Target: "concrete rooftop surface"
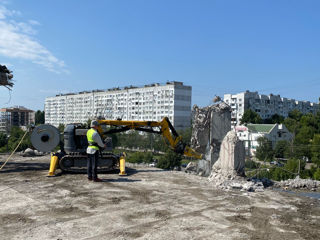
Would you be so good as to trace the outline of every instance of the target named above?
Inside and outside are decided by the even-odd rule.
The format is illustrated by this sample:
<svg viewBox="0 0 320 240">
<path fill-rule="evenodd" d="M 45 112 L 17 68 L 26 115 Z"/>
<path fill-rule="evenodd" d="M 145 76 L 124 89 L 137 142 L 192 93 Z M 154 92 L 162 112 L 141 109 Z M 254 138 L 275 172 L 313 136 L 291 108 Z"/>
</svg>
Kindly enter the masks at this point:
<svg viewBox="0 0 320 240">
<path fill-rule="evenodd" d="M 98 175 L 105 181 L 101 183 L 88 182 L 85 174 L 65 174 L 52 178 L 46 177 L 49 168 L 50 156 L 26 158 L 15 155 L 0 173 L 0 239 L 116 239 L 271 239 L 319 239 L 320 233 L 320 201 L 287 193 L 271 190 L 256 193 L 236 191 L 224 191 L 216 189 L 206 178 L 180 172 L 165 171 L 155 168 L 138 167 L 134 169 L 128 167 L 128 176 L 120 177 L 115 173 L 103 174 Z M 4 162 L 6 155 L 0 155 L 0 163 Z"/>
</svg>

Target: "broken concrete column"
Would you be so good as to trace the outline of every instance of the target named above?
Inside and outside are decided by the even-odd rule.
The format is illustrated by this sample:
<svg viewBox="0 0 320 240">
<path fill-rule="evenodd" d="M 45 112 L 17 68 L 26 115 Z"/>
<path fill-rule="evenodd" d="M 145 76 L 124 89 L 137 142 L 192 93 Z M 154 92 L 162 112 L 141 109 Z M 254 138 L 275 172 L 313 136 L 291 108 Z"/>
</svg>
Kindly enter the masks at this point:
<svg viewBox="0 0 320 240">
<path fill-rule="evenodd" d="M 217 177 L 220 179 L 222 178 L 231 179 L 237 176 L 244 176 L 245 160 L 245 148 L 243 142 L 238 139 L 236 132 L 232 130 L 228 132 L 223 141 L 220 148 L 220 153 L 218 161 L 213 165 L 211 174 L 209 179 L 213 179 L 218 175 L 221 175 Z"/>
<path fill-rule="evenodd" d="M 231 130 L 231 111 L 230 107 L 226 104 L 224 102 L 207 107 L 199 108 L 196 104 L 193 108 L 194 115 L 193 116 L 193 129 L 191 141 L 191 146 L 197 151 L 205 154 L 206 158 L 203 160 L 199 160 L 198 165 L 197 173 L 203 176 L 209 176 L 211 169 L 213 165 L 219 158 L 220 146 L 223 139 L 227 132 Z"/>
<path fill-rule="evenodd" d="M 0 65 L 0 86 L 5 86 L 6 88 L 11 89 L 12 88 L 14 84 L 11 79 L 13 78 L 13 76 L 9 70 L 4 66 Z"/>
<path fill-rule="evenodd" d="M 211 109 L 210 105 L 209 107 L 200 108 L 196 105 L 194 105 L 193 108 L 193 123 L 191 143 L 192 148 L 198 152 L 204 153 L 209 142 L 209 136 L 210 134 L 208 130 L 210 129 L 211 121 Z"/>
</svg>

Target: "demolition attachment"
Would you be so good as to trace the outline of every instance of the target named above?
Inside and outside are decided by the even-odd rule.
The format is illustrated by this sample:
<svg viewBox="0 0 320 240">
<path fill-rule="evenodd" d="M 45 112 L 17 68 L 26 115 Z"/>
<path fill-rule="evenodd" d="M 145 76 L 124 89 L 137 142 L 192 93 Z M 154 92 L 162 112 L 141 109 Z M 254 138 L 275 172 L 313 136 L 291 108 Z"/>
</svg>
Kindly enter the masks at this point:
<svg viewBox="0 0 320 240">
<path fill-rule="evenodd" d="M 44 152 L 48 152 L 52 151 L 55 147 L 57 147 L 60 141 L 60 135 L 59 130 L 55 127 L 51 125 L 45 124 L 43 124 L 38 126 L 32 131 L 31 138 L 31 142 L 34 147 L 39 151 Z"/>
</svg>

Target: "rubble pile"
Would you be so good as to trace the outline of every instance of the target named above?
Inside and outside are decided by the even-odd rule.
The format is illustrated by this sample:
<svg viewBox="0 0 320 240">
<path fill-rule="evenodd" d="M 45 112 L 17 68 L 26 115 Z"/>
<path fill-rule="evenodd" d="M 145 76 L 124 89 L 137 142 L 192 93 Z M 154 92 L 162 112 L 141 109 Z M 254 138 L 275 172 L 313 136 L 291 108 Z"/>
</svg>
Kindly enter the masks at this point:
<svg viewBox="0 0 320 240">
<path fill-rule="evenodd" d="M 248 180 L 244 178 L 245 158 L 245 149 L 242 141 L 239 140 L 235 132 L 231 130 L 231 115 L 230 107 L 223 102 L 215 105 L 202 108 L 195 105 L 193 108 L 194 117 L 193 122 L 193 129 L 191 141 L 191 145 L 196 151 L 204 153 L 206 159 L 200 160 L 196 163 L 190 161 L 185 170 L 188 173 L 195 173 L 202 176 L 209 176 L 209 181 L 217 187 L 227 190 L 236 189 L 244 191 L 251 191 L 253 192 L 264 191 L 264 187 L 272 184 L 264 180 Z"/>
<path fill-rule="evenodd" d="M 230 179 L 224 179 L 223 181 L 217 182 L 213 182 L 215 185 L 217 187 L 224 190 L 236 190 L 252 192 L 263 192 L 265 188 L 273 185 L 273 182 L 268 179 L 250 179 L 246 180 L 245 178 L 241 177 L 237 176 L 239 177 L 234 177 Z"/>
<path fill-rule="evenodd" d="M 190 161 L 185 170 L 186 172 L 196 174 L 203 176 L 209 176 L 209 181 L 216 187 L 227 190 L 236 189 L 243 191 L 257 192 L 264 191 L 264 188 L 271 186 L 292 189 L 305 189 L 314 190 L 320 187 L 320 181 L 299 178 L 278 182 L 274 182 L 266 178 L 260 179 L 249 179 L 245 178 L 245 149 L 242 141 L 239 140 L 235 131 L 231 131 L 231 113 L 230 108 L 226 103 L 222 102 L 211 106 L 200 108 L 195 105 L 193 108 L 193 129 L 191 141 L 192 148 L 199 152 L 204 153 L 205 159 L 200 160 L 196 163 Z"/>
<path fill-rule="evenodd" d="M 217 187 L 226 190 L 236 189 L 240 190 L 253 192 L 264 191 L 264 187 L 268 185 L 267 181 L 257 180 L 246 180 L 244 171 L 245 167 L 245 149 L 242 141 L 239 140 L 235 132 L 230 130 L 224 138 L 220 148 L 220 152 L 219 157 L 212 167 L 211 173 L 209 177 L 209 181 L 213 183 Z"/>
<path fill-rule="evenodd" d="M 314 190 L 318 188 L 320 188 L 320 181 L 309 179 L 302 179 L 298 177 L 294 178 L 296 179 L 289 179 L 284 181 L 276 182 L 275 182 L 274 186 L 276 187 L 290 189 L 303 189 Z"/>
</svg>

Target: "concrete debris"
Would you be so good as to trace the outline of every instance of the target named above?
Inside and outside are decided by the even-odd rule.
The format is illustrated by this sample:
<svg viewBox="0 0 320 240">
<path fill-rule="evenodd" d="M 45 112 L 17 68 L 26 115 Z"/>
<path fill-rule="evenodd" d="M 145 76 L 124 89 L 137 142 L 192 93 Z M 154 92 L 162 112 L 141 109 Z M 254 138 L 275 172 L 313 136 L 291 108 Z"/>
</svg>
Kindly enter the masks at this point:
<svg viewBox="0 0 320 240">
<path fill-rule="evenodd" d="M 191 145 L 194 150 L 201 152 L 205 152 L 205 151 L 210 140 L 214 139 L 215 140 L 221 141 L 226 134 L 231 128 L 231 110 L 229 106 L 225 103 L 217 104 L 202 108 L 200 108 L 196 105 L 194 105 L 192 110 L 194 114 L 193 115 L 193 129 L 191 141 Z"/>
<path fill-rule="evenodd" d="M 12 88 L 14 84 L 12 80 L 13 76 L 10 70 L 9 71 L 5 65 L 0 65 L 0 86 L 4 86 L 9 89 L 11 89 Z"/>
<path fill-rule="evenodd" d="M 298 177 L 294 178 L 296 179 L 289 179 L 284 181 L 276 182 L 274 186 L 276 187 L 288 189 L 303 189 L 314 190 L 318 188 L 320 188 L 320 181 L 309 179 L 302 179 Z"/>
<path fill-rule="evenodd" d="M 179 166 L 175 166 L 173 169 L 173 171 L 181 171 L 181 167 Z"/>
<path fill-rule="evenodd" d="M 23 157 L 35 156 L 34 150 L 30 148 L 29 148 L 25 149 L 25 150 L 22 154 Z"/>
<path fill-rule="evenodd" d="M 44 153 L 37 150 L 34 150 L 30 148 L 28 148 L 24 150 L 21 154 L 21 156 L 26 157 L 41 156 L 45 155 Z"/>
<path fill-rule="evenodd" d="M 226 180 L 232 180 L 239 176 L 244 176 L 245 158 L 245 151 L 243 143 L 238 138 L 234 131 L 229 131 L 225 137 L 221 145 L 220 153 L 218 161 L 212 166 L 212 170 L 209 179 L 212 182 L 214 182 L 219 185 Z"/>
<path fill-rule="evenodd" d="M 198 161 L 197 171 L 196 173 L 203 176 L 209 176 L 213 165 L 219 158 L 220 146 L 224 137 L 231 129 L 231 109 L 226 103 L 222 102 L 217 104 L 202 108 L 200 108 L 196 105 L 194 105 L 193 110 L 193 127 L 191 141 L 191 147 L 197 151 L 202 153 L 206 153 L 206 159 Z"/>
<path fill-rule="evenodd" d="M 197 164 L 193 162 L 188 162 L 190 163 L 186 166 L 185 171 L 185 172 L 189 173 L 196 172 L 197 168 Z"/>
<path fill-rule="evenodd" d="M 191 141 L 192 148 L 199 152 L 204 153 L 205 159 L 197 161 L 199 163 L 189 163 L 185 170 L 188 173 L 194 173 L 203 176 L 209 176 L 209 181 L 218 188 L 226 190 L 237 190 L 253 192 L 260 192 L 264 191 L 264 188 L 272 185 L 274 183 L 269 180 L 265 179 L 258 180 L 254 179 L 247 180 L 245 177 L 245 149 L 242 141 L 239 140 L 235 132 L 231 130 L 231 111 L 229 106 L 226 103 L 222 102 L 211 106 L 200 108 L 195 105 L 193 109 L 194 116 L 193 121 L 193 129 Z"/>
<path fill-rule="evenodd" d="M 213 165 L 211 174 L 210 178 L 215 172 L 223 175 L 224 176 L 244 176 L 245 160 L 245 149 L 242 141 L 239 140 L 234 130 L 228 132 L 223 141 L 220 148 L 220 152 L 218 161 Z"/>
<path fill-rule="evenodd" d="M 209 179 L 216 187 L 221 189 L 224 190 L 236 190 L 252 192 L 263 192 L 265 188 L 267 188 L 271 186 L 273 186 L 274 183 L 268 179 L 247 179 L 243 177 L 237 176 L 235 177 L 231 177 L 228 179 L 222 178 L 224 177 L 214 179 L 214 181 L 211 180 L 213 179 Z"/>
<path fill-rule="evenodd" d="M 244 178 L 242 178 L 238 177 L 238 178 L 231 179 L 225 180 L 225 179 L 219 182 L 217 181 L 213 182 L 217 188 L 224 190 L 236 190 L 252 192 L 263 192 L 265 187 L 261 181 L 248 181 Z"/>
<path fill-rule="evenodd" d="M 209 177 L 209 181 L 213 183 L 217 187 L 226 190 L 237 189 L 237 190 L 253 192 L 260 192 L 264 191 L 264 188 L 273 184 L 266 179 L 263 180 L 251 179 L 249 181 L 244 178 L 245 174 L 244 170 L 245 166 L 245 149 L 242 141 L 240 141 L 234 131 L 229 131 L 223 140 L 220 150 L 219 158 L 217 162 L 212 166 L 212 171 Z"/>
</svg>

